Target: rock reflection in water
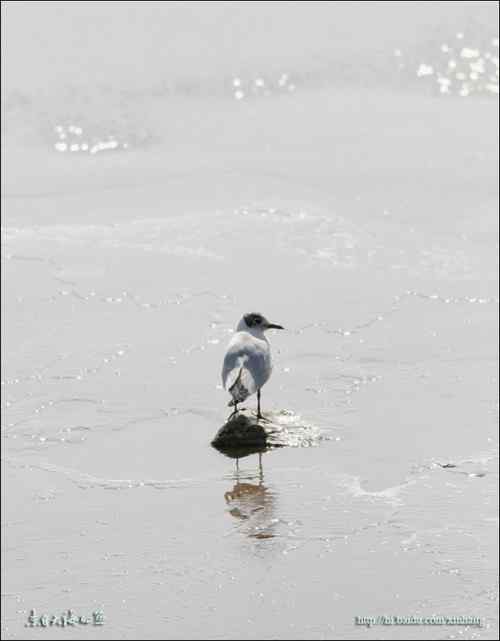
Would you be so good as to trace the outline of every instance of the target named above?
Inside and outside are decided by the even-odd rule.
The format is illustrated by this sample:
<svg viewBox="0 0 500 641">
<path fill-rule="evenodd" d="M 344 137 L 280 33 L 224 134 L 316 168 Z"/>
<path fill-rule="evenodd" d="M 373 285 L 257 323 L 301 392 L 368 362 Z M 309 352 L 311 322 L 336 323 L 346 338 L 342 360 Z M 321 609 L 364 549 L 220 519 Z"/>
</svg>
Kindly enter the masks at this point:
<svg viewBox="0 0 500 641">
<path fill-rule="evenodd" d="M 223 440 L 221 441 L 216 439 L 212 442 L 212 446 L 220 452 L 229 458 L 235 459 L 236 463 L 236 470 L 239 471 L 239 459 L 255 454 L 258 454 L 259 460 L 259 473 L 263 475 L 262 458 L 262 454 L 273 448 L 264 444 L 251 444 L 247 445 L 238 443 L 237 444 L 229 443 Z"/>
<path fill-rule="evenodd" d="M 275 529 L 279 522 L 274 513 L 275 494 L 264 485 L 264 471 L 262 462 L 263 454 L 273 449 L 272 447 L 253 445 L 229 446 L 225 443 L 213 443 L 214 447 L 224 455 L 236 460 L 236 469 L 234 477 L 235 482 L 232 488 L 224 493 L 224 499 L 229 508 L 228 513 L 242 523 L 237 528 L 249 538 L 262 539 L 275 538 Z M 240 458 L 258 454 L 259 462 L 258 475 L 241 477 L 238 463 Z"/>
<path fill-rule="evenodd" d="M 235 483 L 231 490 L 225 492 L 224 497 L 229 509 L 228 513 L 242 524 L 237 528 L 249 538 L 262 539 L 270 539 L 276 536 L 275 530 L 280 520 L 275 518 L 275 495 L 264 484 L 262 467 L 260 467 L 258 483 L 253 483 L 246 479 L 240 482 L 239 473 L 236 474 Z"/>
</svg>

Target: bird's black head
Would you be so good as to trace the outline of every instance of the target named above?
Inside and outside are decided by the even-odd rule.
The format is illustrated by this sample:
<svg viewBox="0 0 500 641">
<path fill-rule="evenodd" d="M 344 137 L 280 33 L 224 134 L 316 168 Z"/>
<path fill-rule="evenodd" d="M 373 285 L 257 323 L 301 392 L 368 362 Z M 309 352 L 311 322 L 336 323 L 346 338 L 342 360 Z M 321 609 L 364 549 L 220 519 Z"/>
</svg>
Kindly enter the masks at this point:
<svg viewBox="0 0 500 641">
<path fill-rule="evenodd" d="M 249 313 L 244 315 L 244 319 L 246 324 L 249 328 L 256 327 L 264 327 L 265 323 L 265 319 L 261 314 L 257 313 Z"/>
<path fill-rule="evenodd" d="M 264 331 L 270 329 L 285 329 L 280 325 L 275 324 L 269 322 L 264 316 L 259 313 L 248 313 L 243 316 L 243 318 L 238 327 L 239 331 L 244 330 L 246 325 L 246 329 L 260 330 Z"/>
</svg>

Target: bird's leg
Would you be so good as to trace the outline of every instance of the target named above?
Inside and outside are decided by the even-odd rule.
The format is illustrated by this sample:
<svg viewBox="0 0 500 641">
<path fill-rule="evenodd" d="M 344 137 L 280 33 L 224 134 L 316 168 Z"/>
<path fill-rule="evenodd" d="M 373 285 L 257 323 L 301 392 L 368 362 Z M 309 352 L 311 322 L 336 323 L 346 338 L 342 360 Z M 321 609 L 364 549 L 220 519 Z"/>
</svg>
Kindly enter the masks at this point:
<svg viewBox="0 0 500 641">
<path fill-rule="evenodd" d="M 234 404 L 234 409 L 233 411 L 228 418 L 229 421 L 234 415 L 238 413 L 238 406 L 237 408 L 238 403 L 236 401 Z"/>
<path fill-rule="evenodd" d="M 261 414 L 260 403 L 261 394 L 260 389 L 257 392 L 257 420 L 261 420 L 265 422 L 270 422 L 270 420 L 264 417 L 262 413 Z"/>
<path fill-rule="evenodd" d="M 262 458 L 262 454 L 263 453 L 259 452 L 259 475 L 261 483 L 263 479 L 263 475 Z"/>
</svg>

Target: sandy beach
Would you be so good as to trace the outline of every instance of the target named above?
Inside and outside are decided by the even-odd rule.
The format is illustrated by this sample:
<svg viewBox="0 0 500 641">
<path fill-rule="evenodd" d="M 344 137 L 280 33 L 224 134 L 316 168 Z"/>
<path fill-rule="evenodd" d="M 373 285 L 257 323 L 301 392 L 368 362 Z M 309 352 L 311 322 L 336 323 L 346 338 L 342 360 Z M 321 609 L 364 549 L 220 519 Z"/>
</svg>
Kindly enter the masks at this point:
<svg viewBox="0 0 500 641">
<path fill-rule="evenodd" d="M 194 39 L 173 39 L 172 51 L 185 44 L 185 68 L 168 58 L 164 68 L 177 70 L 173 90 L 153 91 L 154 67 L 131 68 L 129 85 L 108 60 L 93 90 L 88 70 L 101 64 L 96 53 L 69 92 L 66 78 L 79 56 L 55 62 L 57 42 L 32 51 L 41 58 L 31 67 L 14 61 L 23 43 L 21 26 L 36 4 L 8 2 L 2 146 L 2 636 L 7 639 L 53 638 L 54 628 L 30 627 L 30 613 L 59 616 L 68 610 L 89 620 L 56 633 L 71 639 L 454 639 L 498 639 L 498 99 L 491 95 L 443 96 L 406 84 L 352 78 L 340 83 L 326 71 L 364 41 L 367 59 L 384 44 L 390 54 L 400 38 L 418 52 L 428 47 L 430 16 L 415 2 L 408 17 L 384 3 L 354 3 L 379 6 L 386 32 L 370 39 L 367 28 L 353 39 L 337 37 L 329 50 L 325 15 L 314 16 L 320 44 L 307 29 L 302 58 L 290 38 L 274 56 L 269 33 L 258 48 L 259 3 L 207 3 L 229 12 L 234 36 L 255 15 L 257 35 L 246 34 L 237 63 L 249 79 L 297 72 L 293 88 L 238 96 L 240 77 L 229 64 L 227 37 L 217 60 L 187 46 Z M 225 347 L 242 313 L 258 310 L 287 328 L 270 336 L 275 361 L 273 377 L 263 390 L 263 411 L 282 412 L 283 420 L 312 426 L 309 447 L 284 447 L 264 454 L 262 474 L 255 455 L 234 462 L 209 446 L 230 411 L 219 378 Z M 168 35 L 191 23 L 194 3 L 144 3 L 144 23 L 158 22 Z M 471 3 L 435 3 L 440 33 L 469 26 Z M 477 617 L 481 626 L 382 624 L 379 617 Z M 195 24 L 206 46 L 217 41 L 220 16 L 211 23 Z M 75 3 L 81 15 L 74 47 L 87 47 L 85 3 Z M 53 35 L 69 17 L 45 3 Z M 348 34 L 356 19 L 350 13 L 334 23 Z M 153 30 L 146 62 L 159 50 L 157 31 Z M 478 15 L 495 15 L 495 3 L 479 3 Z M 277 29 L 282 9 L 272 8 L 266 20 Z M 121 11 L 116 18 L 123 28 L 134 20 Z M 87 153 L 100 140 L 117 146 Z M 46 88 L 33 89 L 47 65 Z M 104 14 L 113 15 L 112 2 L 101 3 Z M 103 626 L 91 618 L 102 611 Z M 207 68 L 194 67 L 195 55 Z"/>
</svg>

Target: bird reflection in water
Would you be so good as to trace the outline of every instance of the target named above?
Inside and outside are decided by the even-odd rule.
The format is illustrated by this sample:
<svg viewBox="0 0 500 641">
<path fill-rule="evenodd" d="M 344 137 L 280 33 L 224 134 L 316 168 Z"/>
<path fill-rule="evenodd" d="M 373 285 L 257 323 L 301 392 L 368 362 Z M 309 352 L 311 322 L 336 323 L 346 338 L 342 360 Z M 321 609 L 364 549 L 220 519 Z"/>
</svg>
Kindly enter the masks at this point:
<svg viewBox="0 0 500 641">
<path fill-rule="evenodd" d="M 222 453 L 236 461 L 236 468 L 234 476 L 235 483 L 232 488 L 224 493 L 224 498 L 229 508 L 228 513 L 240 522 L 238 529 L 251 538 L 262 539 L 268 539 L 276 537 L 274 530 L 280 519 L 274 518 L 275 496 L 264 484 L 264 475 L 262 461 L 262 455 L 270 448 L 254 446 L 253 447 L 223 448 L 219 447 L 216 448 Z M 259 454 L 259 463 L 258 474 L 249 477 L 245 475 L 240 481 L 239 459 L 252 454 Z"/>
</svg>

